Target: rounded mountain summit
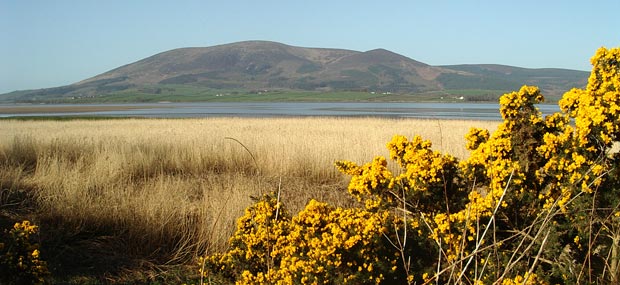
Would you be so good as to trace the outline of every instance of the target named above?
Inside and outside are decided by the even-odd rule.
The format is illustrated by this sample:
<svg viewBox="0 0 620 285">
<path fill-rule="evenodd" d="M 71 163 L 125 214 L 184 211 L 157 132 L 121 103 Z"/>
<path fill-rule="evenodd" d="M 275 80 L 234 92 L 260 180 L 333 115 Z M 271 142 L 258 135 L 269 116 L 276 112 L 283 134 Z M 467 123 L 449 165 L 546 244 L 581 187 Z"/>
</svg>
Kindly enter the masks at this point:
<svg viewBox="0 0 620 285">
<path fill-rule="evenodd" d="M 160 53 L 70 85 L 53 88 L 8 93 L 0 96 L 0 100 L 27 100 L 53 98 L 98 97 L 130 90 L 160 90 L 169 86 L 190 85 L 194 87 L 229 90 L 288 90 L 335 91 L 370 91 L 412 94 L 457 89 L 516 91 L 523 84 L 538 85 L 546 95 L 560 94 L 572 88 L 586 86 L 588 72 L 560 69 L 530 69 L 492 64 L 470 65 L 432 66 L 384 49 L 376 49 L 364 52 L 342 49 L 297 47 L 269 41 L 245 41 L 235 43 L 206 47 L 180 48 Z"/>
</svg>

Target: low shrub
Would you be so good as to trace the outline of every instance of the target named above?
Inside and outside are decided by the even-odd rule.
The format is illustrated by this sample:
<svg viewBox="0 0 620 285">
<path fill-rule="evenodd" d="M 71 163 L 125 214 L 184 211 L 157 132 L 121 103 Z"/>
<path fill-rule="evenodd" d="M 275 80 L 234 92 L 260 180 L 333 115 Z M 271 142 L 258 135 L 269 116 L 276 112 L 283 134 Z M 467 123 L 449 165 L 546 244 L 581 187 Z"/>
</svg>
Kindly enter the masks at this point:
<svg viewBox="0 0 620 285">
<path fill-rule="evenodd" d="M 4 284 L 43 284 L 45 281 L 45 277 L 49 274 L 46 263 L 40 257 L 39 245 L 36 243 L 32 243 L 31 238 L 38 233 L 38 227 L 26 220 L 20 223 L 16 223 L 12 229 L 5 231 L 0 243 L 0 281 Z"/>
</svg>

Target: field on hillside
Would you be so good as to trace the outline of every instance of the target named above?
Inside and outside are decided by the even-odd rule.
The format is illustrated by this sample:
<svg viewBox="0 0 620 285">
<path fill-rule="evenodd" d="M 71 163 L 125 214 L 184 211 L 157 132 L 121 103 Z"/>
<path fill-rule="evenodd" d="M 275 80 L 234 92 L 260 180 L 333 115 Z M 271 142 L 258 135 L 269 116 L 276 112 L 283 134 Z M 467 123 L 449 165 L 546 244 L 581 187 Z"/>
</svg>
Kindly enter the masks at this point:
<svg viewBox="0 0 620 285">
<path fill-rule="evenodd" d="M 3 121 L 0 125 L 0 225 L 5 229 L 18 220 L 29 219 L 40 225 L 43 257 L 49 262 L 52 273 L 70 279 L 80 276 L 123 276 L 129 268 L 147 267 L 158 273 L 166 266 L 191 263 L 196 256 L 223 251 L 235 227 L 235 221 L 252 202 L 252 198 L 271 191 L 281 190 L 282 199 L 294 214 L 312 198 L 335 205 L 351 205 L 355 203 L 345 191 L 348 178 L 337 171 L 333 162 L 344 159 L 360 163 L 370 161 L 376 154 L 389 156 L 385 146 L 396 133 L 410 137 L 418 134 L 434 143 L 434 148 L 461 158 L 467 157 L 464 136 L 472 126 L 495 129 L 497 122 L 359 118 L 210 118 L 173 120 L 155 119 L 44 121 Z"/>
<path fill-rule="evenodd" d="M 74 96 L 66 98 L 50 97 L 44 100 L 40 99 L 19 99 L 18 95 L 27 91 L 16 92 L 11 96 L 4 96 L 7 98 L 0 98 L 0 102 L 45 103 L 85 104 L 108 103 L 146 103 L 169 102 L 460 102 L 464 100 L 470 102 L 497 102 L 497 98 L 508 90 L 456 89 L 450 89 L 438 91 L 396 93 L 386 92 L 360 91 L 330 91 L 326 92 L 316 91 L 288 90 L 255 90 L 233 89 L 213 89 L 189 85 L 165 84 L 167 85 L 155 85 L 147 87 L 137 87 L 109 93 L 94 97 L 79 97 Z"/>
</svg>

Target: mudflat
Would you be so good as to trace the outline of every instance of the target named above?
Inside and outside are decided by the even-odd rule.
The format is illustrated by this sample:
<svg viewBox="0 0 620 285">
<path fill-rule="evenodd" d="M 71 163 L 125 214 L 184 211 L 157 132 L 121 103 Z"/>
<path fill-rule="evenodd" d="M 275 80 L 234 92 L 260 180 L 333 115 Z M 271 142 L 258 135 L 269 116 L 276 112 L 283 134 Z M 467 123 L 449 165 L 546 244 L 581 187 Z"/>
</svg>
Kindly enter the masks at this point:
<svg viewBox="0 0 620 285">
<path fill-rule="evenodd" d="M 26 105 L 4 106 L 0 106 L 0 114 L 17 114 L 40 113 L 70 113 L 91 112 L 110 111 L 127 110 L 144 108 L 145 107 L 133 106 L 111 105 L 103 105 L 99 106 L 91 105 L 52 105 L 54 106 L 46 105 Z"/>
</svg>

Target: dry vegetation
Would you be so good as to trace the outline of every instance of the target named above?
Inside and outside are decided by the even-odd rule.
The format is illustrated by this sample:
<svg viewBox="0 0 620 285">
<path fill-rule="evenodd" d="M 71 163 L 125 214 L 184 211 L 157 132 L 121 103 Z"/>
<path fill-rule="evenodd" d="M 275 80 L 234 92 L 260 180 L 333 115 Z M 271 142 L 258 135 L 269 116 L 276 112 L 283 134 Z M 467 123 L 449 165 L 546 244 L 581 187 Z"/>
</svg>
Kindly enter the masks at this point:
<svg viewBox="0 0 620 285">
<path fill-rule="evenodd" d="M 467 156 L 464 137 L 471 126 L 494 129 L 497 122 L 356 118 L 267 118 L 261 119 L 212 118 L 206 119 L 158 120 L 140 119 L 87 121 L 3 121 L 0 125 L 0 219 L 4 226 L 27 216 L 41 226 L 43 251 L 59 274 L 117 274 L 119 268 L 135 266 L 135 260 L 142 260 L 141 266 L 188 263 L 197 255 L 223 250 L 234 229 L 234 221 L 252 201 L 250 197 L 281 189 L 284 201 L 292 212 L 299 211 L 312 197 L 339 206 L 353 203 L 344 190 L 347 178 L 338 173 L 333 164 L 337 160 L 368 161 L 378 154 L 388 155 L 385 145 L 396 133 L 410 137 L 417 134 L 432 141 L 436 149 L 463 158 Z"/>
</svg>

